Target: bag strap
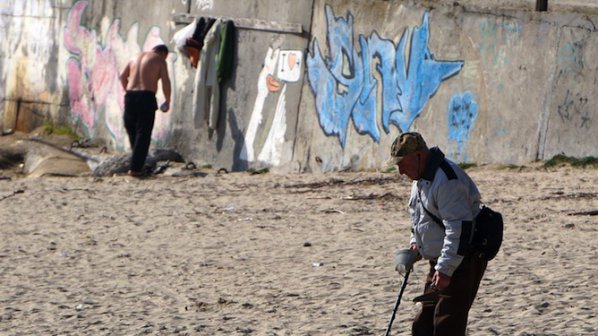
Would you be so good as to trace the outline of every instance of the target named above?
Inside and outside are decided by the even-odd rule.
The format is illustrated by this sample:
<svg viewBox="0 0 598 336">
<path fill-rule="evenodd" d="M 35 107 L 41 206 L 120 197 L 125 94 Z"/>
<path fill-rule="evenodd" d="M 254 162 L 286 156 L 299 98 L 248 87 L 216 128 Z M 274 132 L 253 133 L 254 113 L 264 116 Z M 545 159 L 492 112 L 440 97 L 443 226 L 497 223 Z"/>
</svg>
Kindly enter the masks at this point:
<svg viewBox="0 0 598 336">
<path fill-rule="evenodd" d="M 442 169 L 446 176 L 447 176 L 448 180 L 458 179 L 458 178 L 456 174 L 448 162 L 443 158 L 441 162 L 439 163 L 437 168 L 438 168 Z M 428 216 L 432 218 L 435 222 L 443 228 L 443 230 L 447 230 L 446 229 L 441 219 L 436 216 L 429 211 L 423 204 L 423 203 L 421 199 L 421 190 L 418 190 L 418 194 L 419 200 L 423 209 L 424 209 Z"/>
<path fill-rule="evenodd" d="M 421 206 L 429 217 L 431 217 L 443 230 L 447 230 L 446 229 L 441 219 L 436 216 L 433 214 L 425 207 L 421 198 L 421 190 L 418 190 L 418 195 Z"/>
<path fill-rule="evenodd" d="M 428 216 L 444 230 L 442 231 L 446 231 L 446 228 L 443 222 L 439 217 L 435 215 L 425 207 L 421 197 L 421 191 L 422 190 L 418 189 L 418 194 L 419 202 L 421 206 Z M 457 175 L 450 165 L 446 160 L 441 160 L 443 161 L 439 164 L 439 168 L 443 170 L 448 179 L 449 180 L 458 179 Z M 475 223 L 476 221 L 474 217 L 472 232 L 469 239 L 469 243 L 470 245 L 473 239 L 473 234 L 475 231 Z M 484 204 L 481 209 L 485 208 Z"/>
</svg>

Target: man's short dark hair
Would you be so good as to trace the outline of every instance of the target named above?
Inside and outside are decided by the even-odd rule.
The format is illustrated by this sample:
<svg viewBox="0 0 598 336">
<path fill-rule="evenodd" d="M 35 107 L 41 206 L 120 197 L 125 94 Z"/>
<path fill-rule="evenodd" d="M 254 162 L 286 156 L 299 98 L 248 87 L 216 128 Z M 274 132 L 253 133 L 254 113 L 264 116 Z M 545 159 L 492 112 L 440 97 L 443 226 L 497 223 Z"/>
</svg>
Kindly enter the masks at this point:
<svg viewBox="0 0 598 336">
<path fill-rule="evenodd" d="M 158 45 L 152 48 L 153 51 L 158 52 L 162 52 L 168 54 L 169 52 L 169 50 L 167 46 L 163 44 L 159 45 Z"/>
</svg>

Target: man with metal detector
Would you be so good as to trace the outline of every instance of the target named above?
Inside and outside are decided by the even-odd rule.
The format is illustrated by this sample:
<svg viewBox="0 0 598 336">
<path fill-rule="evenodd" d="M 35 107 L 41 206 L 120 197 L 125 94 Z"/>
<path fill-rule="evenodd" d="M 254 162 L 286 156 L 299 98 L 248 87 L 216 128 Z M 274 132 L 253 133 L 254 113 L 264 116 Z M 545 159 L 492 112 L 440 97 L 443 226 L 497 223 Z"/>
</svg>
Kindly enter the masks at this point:
<svg viewBox="0 0 598 336">
<path fill-rule="evenodd" d="M 425 280 L 424 294 L 414 300 L 422 302 L 422 310 L 416 317 L 412 326 L 412 335 L 417 336 L 465 335 L 468 315 L 487 265 L 488 258 L 474 252 L 470 246 L 474 232 L 474 220 L 480 212 L 480 194 L 474 182 L 459 166 L 445 158 L 441 150 L 436 147 L 428 148 L 420 133 L 408 132 L 399 135 L 391 146 L 391 157 L 397 165 L 400 173 L 413 181 L 409 203 L 409 209 L 412 225 L 412 233 L 410 243 L 411 256 L 403 250 L 397 257 L 397 270 L 406 272 L 404 285 L 412 263 L 423 258 L 429 261 L 429 271 Z"/>
</svg>

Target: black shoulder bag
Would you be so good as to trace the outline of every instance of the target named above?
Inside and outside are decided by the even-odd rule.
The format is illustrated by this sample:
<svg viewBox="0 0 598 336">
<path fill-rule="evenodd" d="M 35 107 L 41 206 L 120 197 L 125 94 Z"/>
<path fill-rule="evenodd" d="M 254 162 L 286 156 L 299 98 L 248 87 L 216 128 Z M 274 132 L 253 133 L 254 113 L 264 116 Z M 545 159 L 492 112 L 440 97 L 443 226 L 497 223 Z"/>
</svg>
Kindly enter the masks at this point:
<svg viewBox="0 0 598 336">
<path fill-rule="evenodd" d="M 503 221 L 501 213 L 497 212 L 486 206 L 482 206 L 481 210 L 475 219 L 474 231 L 470 246 L 472 253 L 486 260 L 492 260 L 497 254 L 503 241 Z M 422 201 L 421 205 L 425 212 L 438 224 L 445 230 L 445 227 L 441 219 L 433 214 L 424 206 Z"/>
</svg>

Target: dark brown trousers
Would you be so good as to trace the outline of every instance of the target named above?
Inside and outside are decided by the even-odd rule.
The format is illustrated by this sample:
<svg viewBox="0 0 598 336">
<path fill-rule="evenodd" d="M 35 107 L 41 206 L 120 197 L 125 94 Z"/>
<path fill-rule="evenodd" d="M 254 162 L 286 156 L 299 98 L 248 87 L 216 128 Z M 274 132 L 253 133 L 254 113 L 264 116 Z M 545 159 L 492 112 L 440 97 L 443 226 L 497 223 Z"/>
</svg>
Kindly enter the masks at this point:
<svg viewBox="0 0 598 336">
<path fill-rule="evenodd" d="M 437 300 L 427 302 L 423 302 L 423 307 L 420 313 L 416 317 L 412 326 L 412 336 L 464 336 L 466 333 L 466 329 L 468 314 L 476 295 L 482 278 L 488 262 L 476 256 L 466 256 L 461 263 L 452 276 L 449 286 L 440 292 Z M 431 287 L 431 281 L 435 271 L 434 267 L 436 263 L 430 262 L 430 271 L 426 278 L 424 293 L 428 293 L 435 290 Z"/>
</svg>

